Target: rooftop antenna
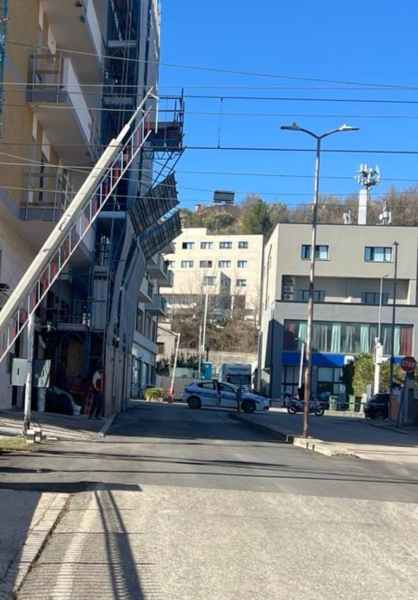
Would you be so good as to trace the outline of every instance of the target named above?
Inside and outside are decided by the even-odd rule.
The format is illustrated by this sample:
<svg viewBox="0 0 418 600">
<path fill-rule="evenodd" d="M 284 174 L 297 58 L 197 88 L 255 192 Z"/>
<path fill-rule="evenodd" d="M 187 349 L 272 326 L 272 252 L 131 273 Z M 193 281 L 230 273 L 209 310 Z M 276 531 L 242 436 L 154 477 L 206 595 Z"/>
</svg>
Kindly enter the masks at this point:
<svg viewBox="0 0 418 600">
<path fill-rule="evenodd" d="M 358 173 L 355 178 L 358 183 L 363 186 L 359 193 L 359 199 L 358 222 L 359 225 L 367 225 L 367 208 L 370 201 L 371 193 L 371 188 L 379 184 L 380 180 L 380 171 L 377 165 L 373 168 L 369 168 L 366 164 L 361 164 Z"/>
<path fill-rule="evenodd" d="M 344 225 L 350 225 L 352 224 L 352 220 L 351 209 L 347 210 L 349 211 L 343 213 L 343 221 Z"/>
</svg>

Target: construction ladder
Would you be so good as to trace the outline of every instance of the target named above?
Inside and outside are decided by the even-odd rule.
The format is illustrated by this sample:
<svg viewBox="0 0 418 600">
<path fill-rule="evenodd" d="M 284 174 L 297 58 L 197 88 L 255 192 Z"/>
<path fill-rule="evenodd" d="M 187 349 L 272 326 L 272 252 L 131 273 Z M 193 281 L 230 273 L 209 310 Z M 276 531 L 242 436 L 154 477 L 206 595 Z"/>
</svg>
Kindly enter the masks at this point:
<svg viewBox="0 0 418 600">
<path fill-rule="evenodd" d="M 82 186 L 13 292 L 0 313 L 0 363 L 4 358 L 29 322 L 29 316 L 33 315 L 83 239 L 104 206 L 115 190 L 148 138 L 152 131 L 151 114 L 156 108 L 146 108 L 146 103 L 151 99 L 158 101 L 151 89 L 116 139 L 112 140 L 101 156 Z M 158 127 L 156 112 L 155 121 L 155 127 Z"/>
</svg>

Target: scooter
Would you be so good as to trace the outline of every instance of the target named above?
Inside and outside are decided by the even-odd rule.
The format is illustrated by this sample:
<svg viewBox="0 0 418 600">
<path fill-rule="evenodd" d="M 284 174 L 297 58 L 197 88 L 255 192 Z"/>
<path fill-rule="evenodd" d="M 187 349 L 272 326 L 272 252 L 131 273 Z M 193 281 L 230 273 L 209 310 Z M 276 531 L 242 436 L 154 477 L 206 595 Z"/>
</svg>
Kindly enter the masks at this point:
<svg viewBox="0 0 418 600">
<path fill-rule="evenodd" d="M 296 414 L 299 412 L 304 412 L 304 401 L 297 399 L 293 399 L 288 403 L 287 408 L 289 414 Z M 324 409 L 317 400 L 311 400 L 309 406 L 309 413 L 314 414 L 319 417 L 324 415 Z"/>
</svg>

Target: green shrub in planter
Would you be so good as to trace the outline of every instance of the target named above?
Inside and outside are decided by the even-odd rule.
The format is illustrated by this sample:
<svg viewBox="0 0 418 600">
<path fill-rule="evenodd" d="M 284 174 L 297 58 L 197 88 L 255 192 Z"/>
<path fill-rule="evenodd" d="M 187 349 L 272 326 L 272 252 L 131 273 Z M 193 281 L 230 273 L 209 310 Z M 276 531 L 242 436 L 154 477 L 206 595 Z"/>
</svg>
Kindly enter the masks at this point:
<svg viewBox="0 0 418 600">
<path fill-rule="evenodd" d="M 147 388 L 145 391 L 144 396 L 147 401 L 163 401 L 164 397 L 164 392 L 163 388 L 159 388 L 155 387 L 156 388 Z"/>
</svg>

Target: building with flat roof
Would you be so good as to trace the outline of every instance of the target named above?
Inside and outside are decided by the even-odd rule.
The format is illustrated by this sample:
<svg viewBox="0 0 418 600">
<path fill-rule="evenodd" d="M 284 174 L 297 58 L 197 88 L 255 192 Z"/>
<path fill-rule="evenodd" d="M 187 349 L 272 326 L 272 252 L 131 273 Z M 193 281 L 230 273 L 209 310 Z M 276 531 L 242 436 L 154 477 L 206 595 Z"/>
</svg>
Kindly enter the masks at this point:
<svg viewBox="0 0 418 600">
<path fill-rule="evenodd" d="M 209 314 L 214 318 L 224 316 L 230 311 L 236 309 L 244 310 L 246 318 L 253 319 L 258 324 L 261 293 L 261 280 L 263 249 L 263 236 L 234 234 L 213 235 L 207 228 L 186 228 L 174 242 L 174 252 L 165 256 L 169 266 L 174 273 L 174 283 L 172 288 L 162 288 L 161 292 L 167 300 L 169 313 L 198 305 L 205 293 L 209 293 Z"/>
<path fill-rule="evenodd" d="M 384 356 L 388 358 L 392 352 L 391 340 L 394 280 L 394 241 L 399 242 L 394 353 L 396 363 L 405 355 L 418 356 L 418 339 L 415 327 L 418 321 L 417 282 L 418 229 L 414 227 L 351 225 L 319 225 L 316 250 L 315 303 L 314 309 L 312 389 L 314 393 L 329 392 L 335 395 L 342 391 L 340 380 L 342 366 L 358 353 L 373 353 L 380 325 Z M 260 375 L 259 386 L 275 398 L 287 393 L 293 394 L 297 392 L 302 347 L 306 340 L 311 241 L 311 224 L 278 224 L 264 249 L 262 327 L 259 353 Z"/>
</svg>

